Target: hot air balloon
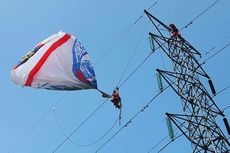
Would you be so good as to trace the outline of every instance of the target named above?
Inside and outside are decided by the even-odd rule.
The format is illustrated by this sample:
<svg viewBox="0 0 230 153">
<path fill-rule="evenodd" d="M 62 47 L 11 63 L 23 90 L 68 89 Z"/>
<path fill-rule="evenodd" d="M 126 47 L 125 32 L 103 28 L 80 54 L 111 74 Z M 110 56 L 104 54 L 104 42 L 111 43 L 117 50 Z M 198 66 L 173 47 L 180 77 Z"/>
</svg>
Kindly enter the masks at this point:
<svg viewBox="0 0 230 153">
<path fill-rule="evenodd" d="M 84 47 L 76 37 L 67 33 L 63 32 L 59 32 L 49 37 L 37 45 L 30 51 L 15 65 L 11 71 L 11 79 L 17 84 L 22 86 L 26 86 L 35 88 L 53 90 L 71 90 L 92 89 L 96 89 L 101 92 L 103 97 L 111 98 L 111 96 L 99 90 L 97 86 L 97 82 L 94 70 L 89 55 Z"/>
</svg>

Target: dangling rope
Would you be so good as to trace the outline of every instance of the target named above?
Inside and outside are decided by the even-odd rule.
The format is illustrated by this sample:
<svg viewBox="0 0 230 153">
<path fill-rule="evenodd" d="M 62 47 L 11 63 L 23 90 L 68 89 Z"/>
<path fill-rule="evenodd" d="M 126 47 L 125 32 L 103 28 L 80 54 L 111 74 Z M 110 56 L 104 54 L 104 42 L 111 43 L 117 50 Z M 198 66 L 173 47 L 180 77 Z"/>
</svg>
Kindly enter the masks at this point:
<svg viewBox="0 0 230 153">
<path fill-rule="evenodd" d="M 57 151 L 72 135 L 77 131 L 78 131 L 83 124 L 91 118 L 96 111 L 101 107 L 102 107 L 107 100 L 103 102 L 90 116 L 83 121 L 81 125 L 80 125 L 69 135 L 68 136 L 65 140 L 54 149 L 53 153 Z M 130 74 L 126 80 L 122 82 L 122 84 L 118 87 L 120 88 L 129 80 L 132 75 L 134 75 L 134 74 L 141 66 L 142 65 L 144 64 L 146 60 L 150 57 L 153 52 L 152 52 L 143 60 L 145 61 L 142 61 L 134 71 Z M 154 49 L 156 50 L 160 48 L 159 46 L 158 48 Z M 120 109 L 120 113 L 121 115 L 121 111 Z M 119 118 L 121 118 L 120 116 L 119 114 Z"/>
<path fill-rule="evenodd" d="M 125 128 L 130 124 L 131 124 L 133 120 L 147 108 L 148 108 L 151 103 L 154 102 L 155 99 L 161 94 L 163 93 L 161 91 L 159 92 L 154 96 L 153 97 L 149 102 L 147 102 L 145 106 L 136 113 L 132 116 L 134 117 L 130 117 L 132 118 L 125 123 L 127 124 L 125 124 L 115 133 L 98 149 L 94 152 L 96 153 L 98 152 L 107 144 L 118 134 Z M 163 89 L 163 91 L 169 88 L 170 87 L 169 85 Z"/>
<path fill-rule="evenodd" d="M 98 64 L 115 45 L 130 31 L 133 27 L 135 25 L 143 18 L 145 13 L 141 13 L 143 14 L 132 24 L 122 33 L 118 39 L 116 39 L 112 45 L 106 50 L 105 51 L 97 61 L 96 64 Z M 127 65 L 126 65 L 124 70 L 117 84 L 117 88 L 118 87 L 128 68 L 134 56 L 137 51 L 137 49 L 139 46 L 142 40 L 142 38 L 140 38 L 131 56 L 128 61 Z M 119 123 L 121 126 L 122 110 L 122 102 L 120 101 L 121 108 L 120 106 L 119 111 Z M 155 2 L 147 9 L 150 10 L 159 2 L 159 0 Z M 144 30 L 143 35 L 144 37 L 144 34 L 147 29 L 148 25 L 147 25 Z M 105 97 L 109 98 L 108 96 Z M 100 89 L 99 91 L 101 92 Z M 103 92 L 102 94 L 104 95 Z M 112 98 L 111 96 L 110 98 Z"/>
<path fill-rule="evenodd" d="M 124 85 L 124 83 L 128 81 L 133 74 L 140 68 L 142 64 L 144 64 L 146 60 L 150 57 L 151 53 L 149 56 L 146 56 L 148 57 L 143 60 L 145 61 L 142 61 L 134 71 L 128 76 L 126 80 L 124 80 L 124 81 L 120 86 L 120 87 Z M 194 19 L 193 20 L 192 22 L 196 20 L 197 19 L 209 9 L 216 4 L 219 0 L 218 1 L 207 9 Z M 132 122 L 128 122 L 125 127 L 130 123 Z M 124 128 L 122 127 L 118 132 L 118 134 L 120 130 Z M 156 51 L 158 49 L 157 47 Z M 111 140 L 110 138 L 109 142 Z M 189 26 L 185 27 L 186 28 Z M 117 134 L 113 135 L 114 136 Z M 107 142 L 106 145 L 108 142 L 107 140 Z"/>
<path fill-rule="evenodd" d="M 63 142 L 57 146 L 54 150 L 53 153 L 57 151 L 68 139 L 69 141 L 69 138 L 81 128 L 94 114 L 107 102 L 107 98 L 101 105 L 98 106 L 100 107 L 95 108 L 97 109 L 93 111 L 77 128 L 75 128 L 75 130 L 68 135 L 64 140 L 65 141 L 61 141 Z"/>
<path fill-rule="evenodd" d="M 31 134 L 31 130 L 32 132 L 34 128 L 35 128 L 40 124 L 41 120 L 42 120 L 47 116 L 50 111 L 51 113 L 51 110 L 49 111 L 42 116 L 41 119 L 40 118 L 38 122 L 36 122 L 35 126 L 32 127 L 29 131 L 28 133 L 27 131 L 27 134 L 21 138 L 19 142 L 14 145 L 9 151 L 9 153 L 13 151 L 23 140 L 23 139 L 29 135 L 30 132 Z M 155 5 L 156 5 L 158 1 L 154 3 L 149 9 L 150 9 Z M 126 81 L 125 79 L 125 82 L 122 83 L 121 86 L 131 77 L 131 74 Z M 137 22 L 135 22 L 135 25 L 138 21 L 139 23 L 139 20 L 143 17 L 139 17 L 141 18 L 138 18 Z M 132 75 L 137 71 L 138 68 L 139 70 L 139 66 L 133 73 Z M 117 44 L 118 40 L 115 44 L 114 42 L 114 46 Z M 123 33 L 126 33 L 130 30 L 126 30 L 128 31 Z M 112 46 L 109 50 L 108 48 L 109 51 L 113 46 L 112 44 Z M 141 66 L 144 62 L 140 65 Z M 123 37 L 122 35 L 121 37 Z M 99 107 L 101 107 L 100 105 Z"/>
<path fill-rule="evenodd" d="M 81 124 L 69 135 L 67 137 L 63 142 L 54 149 L 53 153 L 57 151 L 72 135 L 79 130 L 82 125 L 86 123 L 85 122 L 89 120 L 94 114 L 99 109 L 104 105 L 107 100 L 105 101 L 91 114 L 90 115 L 90 116 L 85 119 L 82 123 L 83 124 Z M 153 52 L 152 52 L 143 60 L 145 61 L 142 61 L 134 71 L 129 75 L 127 79 L 123 82 L 122 83 L 119 87 L 121 88 L 130 78 L 141 66 L 142 65 L 144 64 L 146 60 L 150 57 Z M 119 119 L 121 119 L 121 114 L 122 110 L 120 109 Z M 156 50 L 160 48 L 159 46 L 158 48 L 154 49 Z"/>
<path fill-rule="evenodd" d="M 82 125 L 86 123 L 85 122 L 89 120 L 94 114 L 95 113 L 97 113 L 95 112 L 103 106 L 101 105 L 104 105 L 107 100 L 105 101 L 91 114 L 90 115 L 90 116 L 85 119 L 82 123 L 83 124 L 81 124 L 69 135 L 68 136 L 65 140 L 54 149 L 53 153 L 57 151 L 72 135 L 79 130 Z M 138 68 L 134 69 L 134 71 L 123 81 L 119 87 L 120 89 L 131 77 L 132 76 L 133 76 L 137 70 L 141 67 L 152 54 L 154 52 L 152 52 L 136 67 Z M 156 50 L 160 48 L 160 47 L 160 46 L 155 49 Z"/>
<path fill-rule="evenodd" d="M 116 119 L 112 126 L 105 132 L 102 136 L 95 140 L 90 143 L 86 144 L 79 144 L 72 140 L 73 139 L 68 138 L 68 136 L 65 131 L 60 122 L 58 119 L 55 108 L 53 111 L 53 113 L 56 121 L 58 125 L 58 126 L 65 137 L 69 139 L 70 142 L 74 145 L 78 147 L 88 147 L 93 145 L 99 142 L 106 136 L 107 136 L 108 133 L 110 133 L 110 131 L 114 128 L 118 121 L 118 119 Z"/>
<path fill-rule="evenodd" d="M 149 25 L 150 24 L 147 24 L 144 30 L 142 35 L 138 41 L 128 61 L 122 74 L 117 84 L 117 87 L 120 85 L 121 81 L 123 78 L 128 69 L 128 67 L 129 67 L 132 60 L 133 59 L 135 54 L 136 54 L 137 50 L 143 39 L 145 33 Z M 120 101 L 120 104 L 121 106 L 119 110 L 119 125 L 121 125 L 122 113 L 122 101 Z"/>
<path fill-rule="evenodd" d="M 9 153 L 13 152 L 16 148 L 17 146 L 21 144 L 26 137 L 30 135 L 32 131 L 38 127 L 44 119 L 48 116 L 51 111 L 52 113 L 52 108 L 57 106 L 62 100 L 66 95 L 67 94 L 63 94 L 56 102 L 52 107 L 51 109 L 50 109 L 42 115 L 40 119 L 24 134 L 19 140 L 19 141 L 14 144 L 13 147 L 12 146 L 8 152 Z"/>
</svg>

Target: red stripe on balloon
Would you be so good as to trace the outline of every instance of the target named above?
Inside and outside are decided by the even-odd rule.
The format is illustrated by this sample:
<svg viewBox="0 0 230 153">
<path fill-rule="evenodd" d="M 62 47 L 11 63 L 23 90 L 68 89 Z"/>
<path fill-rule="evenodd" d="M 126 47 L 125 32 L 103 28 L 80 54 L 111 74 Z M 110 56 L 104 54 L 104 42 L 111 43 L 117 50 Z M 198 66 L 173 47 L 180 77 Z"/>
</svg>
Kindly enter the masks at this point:
<svg viewBox="0 0 230 153">
<path fill-rule="evenodd" d="M 69 40 L 72 37 L 68 34 L 65 34 L 64 36 L 52 44 L 41 58 L 30 72 L 28 76 L 27 80 L 25 84 L 25 86 L 31 86 L 31 85 L 33 81 L 34 77 L 39 71 L 49 57 L 55 50 Z"/>
</svg>

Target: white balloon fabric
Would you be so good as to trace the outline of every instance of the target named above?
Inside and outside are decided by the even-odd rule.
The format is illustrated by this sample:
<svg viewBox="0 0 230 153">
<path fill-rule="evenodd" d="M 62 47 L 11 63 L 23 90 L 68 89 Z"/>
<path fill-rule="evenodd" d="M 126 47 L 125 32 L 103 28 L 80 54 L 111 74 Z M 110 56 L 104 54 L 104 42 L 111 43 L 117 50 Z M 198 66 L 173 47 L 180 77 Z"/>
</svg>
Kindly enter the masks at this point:
<svg viewBox="0 0 230 153">
<path fill-rule="evenodd" d="M 73 36 L 64 32 L 60 32 L 51 36 L 40 43 L 31 51 L 24 57 L 15 65 L 11 72 L 11 79 L 17 84 L 24 86 L 29 86 L 35 88 L 39 88 L 53 90 L 69 90 L 92 89 L 97 89 L 97 83 L 94 70 L 88 54 L 85 49 L 75 36 Z"/>
</svg>

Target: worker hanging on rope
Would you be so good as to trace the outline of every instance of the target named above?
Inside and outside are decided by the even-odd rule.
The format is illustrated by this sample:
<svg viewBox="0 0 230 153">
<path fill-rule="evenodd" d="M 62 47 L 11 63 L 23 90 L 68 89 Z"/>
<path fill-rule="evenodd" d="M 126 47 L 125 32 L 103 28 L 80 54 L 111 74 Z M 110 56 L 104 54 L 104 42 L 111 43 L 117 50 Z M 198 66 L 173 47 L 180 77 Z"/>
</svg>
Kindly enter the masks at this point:
<svg viewBox="0 0 230 153">
<path fill-rule="evenodd" d="M 121 109 L 121 99 L 119 93 L 119 89 L 117 86 L 113 91 L 113 95 L 112 93 L 113 99 L 111 101 L 114 105 L 116 108 Z"/>
<path fill-rule="evenodd" d="M 172 37 L 177 36 L 177 37 L 182 35 L 180 34 L 178 29 L 177 28 L 174 24 L 169 24 L 169 26 L 171 29 L 171 31 Z"/>
</svg>

